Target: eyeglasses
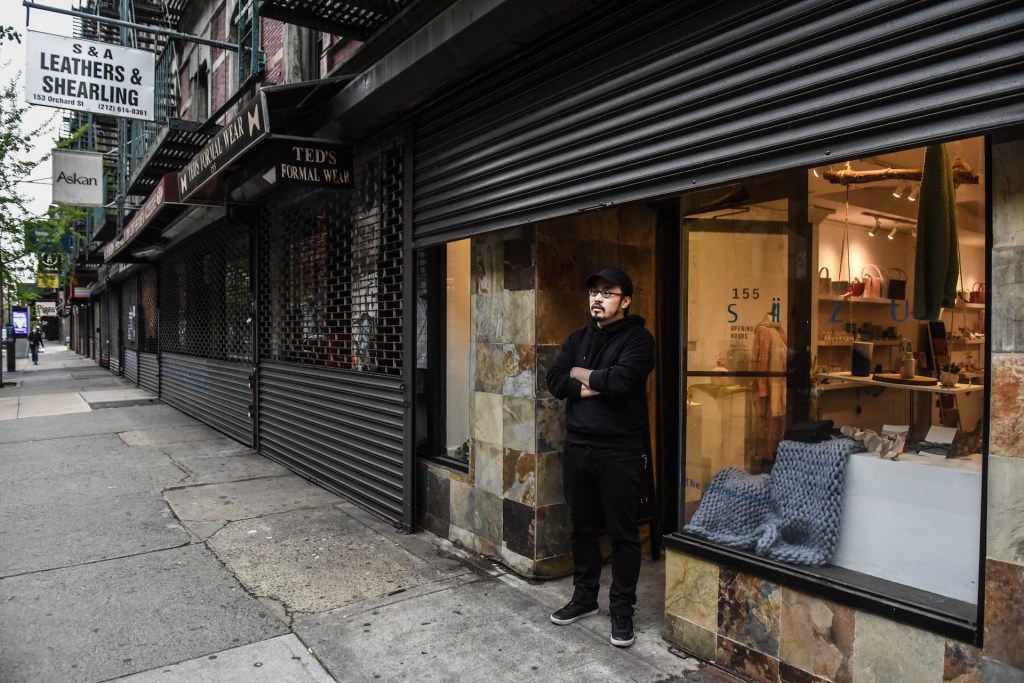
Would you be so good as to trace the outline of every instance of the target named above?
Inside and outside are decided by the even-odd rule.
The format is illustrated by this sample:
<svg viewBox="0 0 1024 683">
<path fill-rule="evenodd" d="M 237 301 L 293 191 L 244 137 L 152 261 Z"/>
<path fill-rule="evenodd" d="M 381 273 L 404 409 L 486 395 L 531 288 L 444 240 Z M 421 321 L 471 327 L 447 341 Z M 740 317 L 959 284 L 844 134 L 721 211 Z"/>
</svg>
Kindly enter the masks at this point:
<svg viewBox="0 0 1024 683">
<path fill-rule="evenodd" d="M 600 290 L 592 288 L 587 290 L 590 297 L 593 298 L 599 296 L 604 299 L 609 299 L 615 296 L 622 296 L 623 292 L 613 292 L 609 290 Z"/>
</svg>

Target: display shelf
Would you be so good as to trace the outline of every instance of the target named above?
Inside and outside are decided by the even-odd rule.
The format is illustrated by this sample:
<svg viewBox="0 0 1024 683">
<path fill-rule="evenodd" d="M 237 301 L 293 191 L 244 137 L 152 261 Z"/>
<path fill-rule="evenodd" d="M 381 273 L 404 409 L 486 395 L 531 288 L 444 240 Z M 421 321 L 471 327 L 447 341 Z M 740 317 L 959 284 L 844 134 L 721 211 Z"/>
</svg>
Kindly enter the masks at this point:
<svg viewBox="0 0 1024 683">
<path fill-rule="evenodd" d="M 817 389 L 822 392 L 827 392 L 839 390 L 846 390 L 859 388 L 859 384 L 851 382 L 833 382 L 829 383 L 819 383 Z"/>
<path fill-rule="evenodd" d="M 952 387 L 943 387 L 937 383 L 933 386 L 920 386 L 878 381 L 870 377 L 853 376 L 851 372 L 838 372 L 834 373 L 822 373 L 817 375 L 818 380 L 828 380 L 832 382 L 843 383 L 853 385 L 863 385 L 912 391 L 921 391 L 936 394 L 946 394 L 950 395 L 965 394 L 981 389 L 980 385 L 975 385 L 958 383 Z"/>
<path fill-rule="evenodd" d="M 820 347 L 851 347 L 855 341 L 864 341 L 873 343 L 876 346 L 888 347 L 900 345 L 898 340 L 884 339 L 886 340 L 862 340 L 840 341 L 820 341 L 816 343 Z"/>
<path fill-rule="evenodd" d="M 856 303 L 879 304 L 889 305 L 894 301 L 900 302 L 905 300 L 903 299 L 873 298 L 838 295 L 818 295 L 818 301 L 824 301 L 835 302 L 839 301 L 846 302 L 851 301 Z"/>
</svg>

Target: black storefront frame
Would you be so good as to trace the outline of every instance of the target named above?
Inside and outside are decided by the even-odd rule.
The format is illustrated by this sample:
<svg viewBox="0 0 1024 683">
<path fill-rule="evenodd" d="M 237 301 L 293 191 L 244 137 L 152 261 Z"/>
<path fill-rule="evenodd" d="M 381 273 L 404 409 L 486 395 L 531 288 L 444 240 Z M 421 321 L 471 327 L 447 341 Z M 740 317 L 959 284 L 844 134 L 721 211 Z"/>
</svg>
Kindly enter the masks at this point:
<svg viewBox="0 0 1024 683">
<path fill-rule="evenodd" d="M 965 603 L 894 582 L 838 567 L 829 566 L 809 569 L 784 564 L 746 552 L 721 546 L 678 530 L 663 536 L 664 547 L 729 568 L 744 571 L 795 589 L 845 605 L 978 646 L 983 642 L 987 509 L 988 455 L 990 451 L 990 402 L 983 401 L 984 438 L 981 477 L 978 572 L 978 600 L 974 606 L 975 618 L 966 616 Z M 680 464 L 676 486 L 676 512 L 680 511 L 685 474 L 686 442 L 686 420 L 680 419 L 682 433 L 679 439 L 677 460 Z M 808 271 L 799 287 L 791 276 L 789 290 L 794 306 L 810 305 L 811 279 Z M 992 183 L 990 179 L 985 185 L 985 233 L 987 246 L 993 244 Z M 681 291 L 674 311 L 679 312 L 677 334 L 679 355 L 684 357 L 686 320 L 684 295 Z M 790 377 L 788 389 L 799 391 L 801 404 L 796 415 L 806 417 L 804 399 L 810 387 L 800 388 L 794 384 L 794 377 L 808 376 L 809 368 L 800 367 Z M 664 411 L 659 421 L 664 424 L 666 417 L 682 416 L 682 405 L 678 396 L 666 396 L 676 407 L 661 403 L 658 408 Z M 985 178 L 992 179 L 992 136 L 985 135 Z M 985 265 L 986 282 L 992 282 L 992 249 L 987 248 Z M 683 360 L 675 376 L 678 386 L 685 386 L 687 375 Z M 986 398 L 991 396 L 991 373 L 986 373 L 983 386 Z M 686 236 L 680 228 L 676 253 L 681 253 Z M 991 329 L 991 308 L 985 308 L 985 329 Z M 680 258 L 678 280 L 683 281 L 686 260 Z M 991 341 L 986 335 L 984 357 L 991 358 Z M 793 169 L 806 174 L 810 166 Z M 660 357 L 672 357 L 670 352 L 663 352 Z M 807 243 L 808 258 L 813 244 Z M 933 144 L 950 140 L 934 140 Z M 666 341 L 660 340 L 663 351 Z M 743 182 L 743 177 L 732 182 Z"/>
</svg>

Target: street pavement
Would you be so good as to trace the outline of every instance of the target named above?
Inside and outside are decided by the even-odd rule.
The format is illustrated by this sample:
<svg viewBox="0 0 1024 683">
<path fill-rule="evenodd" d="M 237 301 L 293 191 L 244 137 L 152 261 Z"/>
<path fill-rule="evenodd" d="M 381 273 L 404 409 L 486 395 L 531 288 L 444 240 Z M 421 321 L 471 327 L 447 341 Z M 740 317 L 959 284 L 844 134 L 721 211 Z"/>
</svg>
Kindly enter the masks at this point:
<svg viewBox="0 0 1024 683">
<path fill-rule="evenodd" d="M 532 581 L 424 531 L 408 535 L 184 414 L 72 352 L 48 347 L 37 365 L 19 358 L 15 373 L 4 372 L 0 398 L 0 683 L 128 681 L 132 683 L 394 681 L 738 681 L 674 648 L 661 638 L 665 562 L 644 561 L 636 621 L 637 643 L 627 650 L 610 646 L 608 611 L 569 626 L 553 626 L 547 617 L 571 595 L 571 580 Z"/>
</svg>

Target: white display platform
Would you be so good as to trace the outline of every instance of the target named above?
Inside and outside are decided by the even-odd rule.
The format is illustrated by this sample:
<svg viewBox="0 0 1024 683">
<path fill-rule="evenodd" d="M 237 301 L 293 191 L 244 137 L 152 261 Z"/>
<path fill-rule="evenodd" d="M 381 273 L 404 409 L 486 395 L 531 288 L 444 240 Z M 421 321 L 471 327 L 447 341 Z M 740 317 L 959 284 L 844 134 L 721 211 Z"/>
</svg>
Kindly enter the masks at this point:
<svg viewBox="0 0 1024 683">
<path fill-rule="evenodd" d="M 981 455 L 952 460 L 905 453 L 897 461 L 883 460 L 875 452 L 850 455 L 846 469 L 839 543 L 831 564 L 973 604 L 977 603 L 981 523 Z"/>
</svg>

